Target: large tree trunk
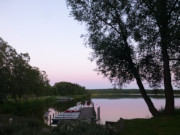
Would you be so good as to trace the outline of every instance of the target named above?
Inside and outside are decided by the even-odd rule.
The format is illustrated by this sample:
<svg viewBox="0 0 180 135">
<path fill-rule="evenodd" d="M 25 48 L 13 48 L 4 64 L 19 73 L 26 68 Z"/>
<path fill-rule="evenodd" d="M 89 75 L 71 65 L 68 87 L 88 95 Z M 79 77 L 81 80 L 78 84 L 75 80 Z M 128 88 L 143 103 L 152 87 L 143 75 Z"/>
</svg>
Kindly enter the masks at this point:
<svg viewBox="0 0 180 135">
<path fill-rule="evenodd" d="M 163 63 L 163 67 L 164 83 L 165 99 L 166 99 L 165 108 L 165 112 L 166 114 L 170 114 L 174 113 L 174 95 L 173 88 L 171 82 L 171 76 L 169 64 L 169 56 L 167 50 L 167 44 L 166 37 L 167 37 L 165 33 L 160 34 L 163 36 L 161 36 L 162 38 L 162 49 Z"/>
<path fill-rule="evenodd" d="M 169 19 L 167 13 L 167 0 L 166 0 L 162 2 L 162 5 L 160 9 L 159 18 L 157 18 L 157 22 L 159 27 L 161 38 L 161 45 L 163 61 L 163 70 L 164 80 L 165 98 L 166 98 L 165 111 L 166 114 L 172 114 L 174 111 L 174 97 L 173 88 L 171 82 L 171 76 L 169 64 L 168 46 L 169 42 L 168 43 L 168 39 L 170 35 L 168 33 L 168 21 Z"/>
<path fill-rule="evenodd" d="M 130 54 L 131 54 L 130 51 L 130 47 L 129 47 L 127 42 L 127 38 L 124 34 L 123 37 L 123 38 L 126 45 L 126 50 L 127 54 L 129 54 L 127 61 L 129 62 L 130 67 L 129 67 L 136 80 L 138 86 L 141 94 L 147 105 L 149 110 L 153 116 L 158 116 L 159 114 L 158 110 L 156 109 L 153 103 L 150 98 L 147 94 L 146 90 L 145 90 L 141 79 L 139 73 L 138 69 L 136 68 L 134 62 L 133 64 L 132 58 Z"/>
<path fill-rule="evenodd" d="M 169 65 L 169 57 L 167 53 L 167 49 L 162 49 L 163 59 L 163 63 L 164 73 L 163 71 L 164 76 L 164 80 L 165 94 L 166 101 L 165 108 L 165 112 L 166 114 L 170 114 L 174 113 L 174 95 L 172 86 L 171 81 L 171 77 Z"/>
<path fill-rule="evenodd" d="M 131 66 L 132 72 L 133 73 L 135 78 L 141 94 L 145 101 L 147 105 L 149 110 L 153 116 L 158 116 L 159 114 L 158 110 L 156 109 L 153 103 L 150 98 L 147 94 L 146 90 L 145 90 L 142 82 L 137 69 L 131 59 L 130 58 L 129 62 Z"/>
<path fill-rule="evenodd" d="M 155 18 L 157 22 L 157 26 L 158 24 L 161 40 L 161 48 L 162 52 L 161 52 L 163 60 L 163 67 L 164 85 L 165 97 L 166 101 L 165 106 L 165 113 L 168 114 L 172 114 L 174 111 L 174 97 L 173 88 L 171 82 L 171 76 L 169 64 L 168 46 L 168 43 L 169 45 L 168 39 L 170 36 L 168 32 L 168 25 L 170 17 L 168 16 L 167 1 L 168 0 L 164 0 L 160 1 L 156 1 L 157 3 L 153 5 L 153 2 L 151 1 L 145 2 L 147 6 L 148 7 L 150 12 Z M 152 8 L 153 7 L 155 8 Z"/>
</svg>

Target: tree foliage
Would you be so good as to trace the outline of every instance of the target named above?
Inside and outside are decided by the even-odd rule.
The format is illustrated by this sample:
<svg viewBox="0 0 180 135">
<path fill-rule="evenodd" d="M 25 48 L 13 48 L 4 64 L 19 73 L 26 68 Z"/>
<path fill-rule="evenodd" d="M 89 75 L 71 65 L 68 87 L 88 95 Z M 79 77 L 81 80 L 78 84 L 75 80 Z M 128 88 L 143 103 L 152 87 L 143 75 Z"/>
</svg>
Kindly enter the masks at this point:
<svg viewBox="0 0 180 135">
<path fill-rule="evenodd" d="M 15 100 L 23 98 L 28 98 L 28 96 L 38 96 L 45 95 L 50 89 L 49 81 L 45 72 L 44 71 L 40 71 L 38 68 L 30 66 L 29 64 L 30 58 L 28 54 L 26 53 L 22 53 L 18 54 L 14 48 L 13 48 L 6 42 L 1 38 L 0 39 L 0 100 L 7 100 L 8 96 L 9 96 L 15 99 Z"/>
<path fill-rule="evenodd" d="M 178 61 L 170 62 L 170 57 L 177 59 L 179 59 L 180 50 L 179 39 L 180 41 L 179 35 L 180 25 L 179 21 L 180 11 L 180 2 L 177 0 L 163 0 L 165 1 L 157 0 L 142 1 L 134 0 L 67 0 L 67 5 L 71 7 L 71 15 L 77 20 L 86 24 L 88 32 L 85 36 L 88 45 L 94 52 L 92 56 L 92 60 L 96 60 L 97 66 L 97 71 L 98 71 L 107 77 L 113 82 L 115 82 L 121 85 L 128 83 L 135 79 L 138 85 L 142 95 L 146 102 L 150 110 L 153 115 L 158 115 L 158 113 L 150 99 L 147 95 L 142 82 L 143 80 L 148 82 L 151 87 L 160 87 L 162 83 L 164 84 L 166 97 L 166 102 L 167 108 L 173 112 L 174 103 L 173 90 L 171 83 L 172 71 L 174 75 L 174 80 L 178 81 L 179 75 L 177 69 L 179 68 Z"/>
<path fill-rule="evenodd" d="M 130 61 L 138 64 L 137 56 L 136 53 L 136 49 L 133 45 L 133 40 L 131 37 L 131 31 L 128 27 L 126 20 L 126 18 L 132 6 L 128 1 L 123 1 L 115 0 L 117 1 L 103 0 L 98 1 L 90 0 L 86 1 L 84 0 L 80 0 L 75 1 L 71 0 L 67 0 L 68 5 L 71 6 L 72 10 L 71 12 L 74 17 L 79 21 L 85 22 L 89 33 L 85 36 L 89 39 L 87 39 L 87 43 L 91 49 L 92 48 L 94 52 L 92 56 L 92 60 L 96 60 L 97 66 L 98 66 L 97 70 L 103 74 L 111 80 L 121 84 L 128 83 L 132 81 L 134 77 L 133 78 L 132 67 Z"/>
<path fill-rule="evenodd" d="M 85 92 L 85 87 L 83 87 L 77 84 L 75 84 L 68 82 L 57 82 L 59 83 L 55 83 L 54 88 L 57 89 L 58 93 L 58 94 L 63 95 L 73 95 L 84 94 Z"/>
<path fill-rule="evenodd" d="M 136 14 L 133 16 L 136 16 L 135 23 L 136 26 L 132 28 L 132 32 L 133 31 L 139 34 L 137 39 L 140 49 L 139 54 L 145 58 L 150 56 L 154 60 L 155 66 L 152 63 L 143 65 L 147 69 L 150 67 L 159 67 L 152 71 L 155 75 L 159 74 L 161 76 L 156 76 L 149 80 L 154 80 L 157 82 L 151 81 L 151 82 L 159 84 L 164 84 L 164 88 L 166 101 L 165 110 L 166 113 L 172 113 L 174 110 L 174 97 L 173 93 L 172 81 L 177 86 L 179 79 L 179 72 L 178 68 L 180 67 L 179 63 L 180 57 L 180 46 L 179 42 L 180 40 L 179 36 L 180 32 L 180 1 L 176 0 L 163 0 L 165 1 L 157 0 L 150 1 L 137 1 L 135 5 Z"/>
</svg>

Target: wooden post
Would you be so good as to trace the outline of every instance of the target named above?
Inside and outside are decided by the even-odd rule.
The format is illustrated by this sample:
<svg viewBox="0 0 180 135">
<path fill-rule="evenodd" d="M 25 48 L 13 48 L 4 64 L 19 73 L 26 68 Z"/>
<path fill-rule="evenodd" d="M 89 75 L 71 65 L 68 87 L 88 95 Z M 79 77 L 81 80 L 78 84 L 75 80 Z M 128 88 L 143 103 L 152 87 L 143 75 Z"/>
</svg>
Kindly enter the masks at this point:
<svg viewBox="0 0 180 135">
<path fill-rule="evenodd" d="M 51 114 L 50 116 L 50 127 L 51 125 Z"/>
<path fill-rule="evenodd" d="M 98 107 L 97 110 L 97 120 L 100 120 L 100 107 Z"/>
</svg>

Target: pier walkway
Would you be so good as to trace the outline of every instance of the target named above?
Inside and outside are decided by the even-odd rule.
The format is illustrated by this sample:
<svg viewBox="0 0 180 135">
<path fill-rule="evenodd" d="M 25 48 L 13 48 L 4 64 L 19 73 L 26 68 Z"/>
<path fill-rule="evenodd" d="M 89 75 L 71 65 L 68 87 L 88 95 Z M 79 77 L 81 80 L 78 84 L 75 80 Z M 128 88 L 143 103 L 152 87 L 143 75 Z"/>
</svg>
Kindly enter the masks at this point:
<svg viewBox="0 0 180 135">
<path fill-rule="evenodd" d="M 96 119 L 96 114 L 94 108 L 95 107 L 86 107 L 82 108 L 82 110 L 80 112 L 79 118 L 77 119 L 82 120 L 87 120 L 92 121 L 90 120 Z"/>
</svg>

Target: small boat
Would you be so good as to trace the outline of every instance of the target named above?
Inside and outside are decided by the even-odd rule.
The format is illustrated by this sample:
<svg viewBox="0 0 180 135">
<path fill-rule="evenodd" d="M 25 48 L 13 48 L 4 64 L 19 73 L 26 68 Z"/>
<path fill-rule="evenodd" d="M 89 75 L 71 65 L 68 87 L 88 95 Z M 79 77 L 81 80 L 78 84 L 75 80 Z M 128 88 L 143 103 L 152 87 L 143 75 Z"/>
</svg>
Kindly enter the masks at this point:
<svg viewBox="0 0 180 135">
<path fill-rule="evenodd" d="M 58 120 L 74 120 L 78 119 L 80 112 L 64 112 L 59 114 L 54 118 L 51 120 L 53 121 L 52 124 L 56 124 L 60 121 Z"/>
</svg>

